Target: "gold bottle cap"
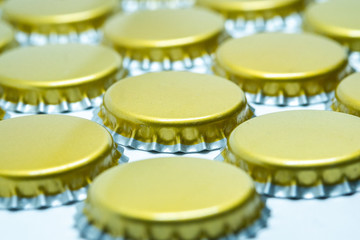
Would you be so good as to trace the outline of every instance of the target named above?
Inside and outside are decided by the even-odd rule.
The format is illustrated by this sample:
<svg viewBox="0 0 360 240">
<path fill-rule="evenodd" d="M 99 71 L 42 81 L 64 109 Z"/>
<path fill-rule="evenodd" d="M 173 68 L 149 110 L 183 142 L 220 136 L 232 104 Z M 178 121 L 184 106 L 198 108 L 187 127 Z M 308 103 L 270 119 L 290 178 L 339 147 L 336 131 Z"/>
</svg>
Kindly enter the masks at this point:
<svg viewBox="0 0 360 240">
<path fill-rule="evenodd" d="M 170 61 L 169 69 L 172 69 L 171 62 L 187 59 L 191 60 L 205 55 L 207 56 L 212 54 L 218 45 L 220 35 L 222 35 L 224 22 L 221 16 L 217 14 L 204 9 L 196 8 L 191 9 L 167 9 L 137 12 L 132 14 L 119 14 L 110 19 L 105 25 L 104 32 L 105 36 L 111 43 L 124 57 L 132 60 L 143 61 L 157 62 Z"/>
<path fill-rule="evenodd" d="M 204 159 L 180 157 L 172 158 L 158 158 L 125 164 L 110 170 L 98 177 L 90 187 L 88 197 L 82 213 L 87 220 L 99 231 L 111 238 L 124 237 L 131 239 L 152 239 L 156 240 L 175 239 L 215 239 L 228 234 L 234 234 L 253 224 L 257 219 L 261 218 L 261 213 L 264 208 L 264 204 L 256 192 L 251 178 L 246 174 L 230 165 L 215 161 L 211 161 Z M 86 237 L 90 235 L 86 231 L 81 231 Z"/>
<path fill-rule="evenodd" d="M 121 8 L 124 12 L 133 12 L 141 10 L 152 10 L 168 8 L 172 9 L 181 8 L 188 8 L 194 5 L 194 4 L 196 0 L 161 0 L 162 1 L 156 0 L 120 0 L 120 4 Z"/>
<path fill-rule="evenodd" d="M 1 53 L 12 43 L 14 34 L 13 35 L 13 31 L 10 25 L 5 22 L 0 20 L 0 53 Z"/>
<path fill-rule="evenodd" d="M 120 56 L 114 51 L 106 47 L 76 44 L 69 44 L 65 45 L 50 45 L 39 47 L 34 47 L 20 48 L 8 51 L 0 56 L 0 85 L 2 88 L 0 106 L 7 110 L 22 112 L 41 112 L 45 113 L 73 111 L 86 109 L 95 106 L 99 106 L 102 101 L 102 95 L 109 86 L 124 75 L 121 65 L 122 61 Z"/>
<path fill-rule="evenodd" d="M 354 73 L 348 77 L 343 80 L 337 87 L 335 94 L 335 98 L 333 103 L 331 107 L 332 107 L 333 110 L 350 114 L 360 117 L 360 73 Z"/>
<path fill-rule="evenodd" d="M 185 72 L 160 72 L 146 74 L 135 77 L 127 78 L 111 86 L 104 95 L 104 100 L 99 112 L 97 121 L 107 127 L 114 137 L 115 141 L 123 145 L 143 150 L 163 152 L 198 152 L 204 150 L 211 150 L 220 148 L 226 145 L 226 138 L 236 126 L 251 117 L 252 113 L 248 106 L 244 93 L 234 84 L 229 81 L 215 76 Z"/>
<path fill-rule="evenodd" d="M 347 46 L 351 50 L 356 51 L 360 51 L 360 16 L 359 12 L 360 6 L 360 1 L 356 0 L 333 0 L 326 2 L 312 5 L 305 11 L 304 18 L 304 26 L 306 30 L 318 33 L 334 39 Z"/>
<path fill-rule="evenodd" d="M 266 11 L 273 10 L 284 11 L 284 9 L 299 5 L 302 5 L 302 0 L 260 0 L 256 1 L 248 0 L 224 0 L 220 1 L 216 0 L 198 0 L 197 4 L 201 5 L 212 8 L 212 9 L 224 12 L 231 14 L 233 12 L 253 12 L 257 13 L 261 11 Z"/>
<path fill-rule="evenodd" d="M 331 97 L 329 96 L 334 90 L 339 80 L 343 79 L 347 65 L 347 58 L 345 50 L 335 42 L 320 36 L 308 34 L 292 34 L 269 33 L 265 34 L 260 34 L 239 39 L 234 39 L 226 42 L 216 51 L 216 62 L 214 68 L 215 73 L 231 80 L 238 84 L 247 94 L 248 100 L 260 104 L 283 105 L 305 105 L 314 103 L 327 102 Z"/>
<path fill-rule="evenodd" d="M 71 34 L 72 36 L 66 40 L 60 38 L 56 39 L 52 38 L 45 41 L 46 42 L 57 43 L 62 41 L 71 42 L 78 41 L 83 42 L 87 42 L 85 38 L 91 38 L 92 32 L 87 35 L 82 35 L 82 33 L 91 30 L 96 30 L 100 28 L 108 15 L 113 11 L 117 4 L 117 0 L 79 0 L 75 1 L 69 0 L 64 0 L 60 1 L 56 0 L 33 0 L 29 1 L 25 0 L 13 0 L 5 2 L 3 11 L 4 17 L 16 27 L 16 29 L 28 35 L 26 41 L 20 43 L 29 44 L 42 44 L 44 40 L 39 38 L 40 42 L 32 41 L 31 33 L 43 35 L 56 35 L 58 36 Z"/>
<path fill-rule="evenodd" d="M 47 207 L 84 199 L 86 195 L 86 186 L 102 171 L 118 164 L 121 154 L 109 133 L 103 128 L 94 122 L 80 118 L 60 115 L 34 115 L 0 121 L 0 157 L 0 208 L 32 208 Z"/>
<path fill-rule="evenodd" d="M 228 144 L 229 148 L 226 153 L 226 161 L 246 169 L 256 182 L 258 192 L 279 197 L 309 198 L 318 197 L 326 197 L 351 193 L 355 192 L 360 187 L 360 118 L 351 115 L 328 111 L 318 111 L 305 110 L 301 111 L 291 111 L 281 112 L 265 115 L 249 120 L 235 129 L 230 136 Z"/>
</svg>

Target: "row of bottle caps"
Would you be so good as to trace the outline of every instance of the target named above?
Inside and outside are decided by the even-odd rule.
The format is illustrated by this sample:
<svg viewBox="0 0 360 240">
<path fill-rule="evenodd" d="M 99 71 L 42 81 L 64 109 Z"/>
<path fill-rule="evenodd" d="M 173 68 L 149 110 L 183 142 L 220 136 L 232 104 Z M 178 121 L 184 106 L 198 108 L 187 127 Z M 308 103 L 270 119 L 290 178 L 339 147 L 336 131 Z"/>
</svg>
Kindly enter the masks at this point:
<svg viewBox="0 0 360 240">
<path fill-rule="evenodd" d="M 302 10 L 290 11 L 290 7 L 303 5 L 302 1 L 279 1 L 275 13 L 268 10 L 247 14 L 246 8 L 252 9 L 256 6 L 242 4 L 236 5 L 242 14 L 226 13 L 226 7 L 237 8 L 210 1 L 198 1 L 224 14 L 227 20 L 205 9 L 165 10 L 149 11 L 115 15 L 104 24 L 105 41 L 112 47 L 72 44 L 10 49 L 0 55 L 0 69 L 1 105 L 7 112 L 32 113 L 61 113 L 97 107 L 93 120 L 101 124 L 105 129 L 92 121 L 61 115 L 36 115 L 0 121 L 1 166 L 0 177 L 0 207 L 7 209 L 24 209 L 56 206 L 87 198 L 77 217 L 77 227 L 85 238 L 92 239 L 142 238 L 165 239 L 173 238 L 188 239 L 251 236 L 264 225 L 268 214 L 264 203 L 258 193 L 276 197 L 297 198 L 329 197 L 357 192 L 360 188 L 360 170 L 358 141 L 360 130 L 359 118 L 348 114 L 326 111 L 296 111 L 277 113 L 254 118 L 248 102 L 267 105 L 288 106 L 308 105 L 328 102 L 337 89 L 331 109 L 359 116 L 359 105 L 360 74 L 351 74 L 355 65 L 349 66 L 348 53 L 336 41 L 310 34 L 263 34 L 225 41 L 228 35 L 233 36 L 229 22 L 233 21 L 233 31 L 245 32 L 240 26 L 257 26 L 253 29 L 269 30 L 260 26 L 274 26 L 268 20 L 278 19 L 282 20 Z M 4 17 L 15 26 L 15 35 L 19 45 L 35 45 L 89 41 L 95 34 L 97 41 L 102 40 L 100 27 L 115 5 L 109 1 L 89 1 L 97 10 L 53 16 L 44 13 L 46 1 L 35 1 L 27 7 L 19 7 L 24 1 L 11 0 L 4 6 Z M 354 22 L 354 10 L 360 4 L 351 0 L 314 5 L 305 12 L 305 22 L 311 30 L 332 37 L 351 49 L 350 59 L 356 58 L 358 43 L 349 19 Z M 191 158 L 165 158 L 118 165 L 128 160 L 120 145 L 147 151 L 185 153 L 218 149 L 227 146 L 222 155 L 228 164 Z M 184 72 L 169 72 L 147 73 L 168 70 L 182 70 L 198 72 L 199 67 L 206 73 L 213 71 L 217 76 Z M 349 8 L 340 14 L 346 20 L 331 22 L 335 17 L 331 11 L 342 11 L 344 5 Z M 70 5 L 66 7 L 59 2 L 62 7 L 52 9 L 69 13 Z M 40 17 L 25 11 L 32 8 L 40 10 Z M 70 9 L 82 8 L 82 0 Z M 340 37 L 324 30 L 345 34 Z M 92 23 L 95 17 L 98 25 L 80 25 Z M 242 168 L 250 177 L 230 164 Z M 4 32 L 11 32 L 4 22 Z M 138 9 L 147 4 L 140 5 L 128 9 Z M 339 31 L 339 22 L 346 26 Z M 95 179 L 88 192 L 87 185 Z M 122 1 L 127 3 L 131 5 L 137 1 Z"/>
<path fill-rule="evenodd" d="M 67 44 L 33 48 L 15 48 L 0 57 L 3 78 L 7 79 L 0 83 L 3 89 L 0 106 L 13 111 L 33 113 L 43 113 L 74 111 L 99 105 L 103 93 L 111 84 L 127 75 L 132 76 L 144 73 L 168 70 L 189 71 L 201 73 L 213 73 L 236 82 L 245 92 L 250 103 L 283 106 L 298 106 L 328 102 L 332 97 L 338 82 L 354 70 L 360 62 L 359 45 L 359 37 L 353 33 L 359 30 L 353 24 L 358 16 L 356 12 L 357 1 L 350 0 L 345 3 L 334 1 L 310 6 L 305 13 L 305 28 L 329 36 L 348 47 L 346 49 L 332 39 L 306 33 L 292 34 L 262 34 L 229 40 L 222 16 L 209 10 L 197 8 L 174 10 L 143 11 L 130 14 L 119 13 L 110 18 L 103 28 L 106 42 L 114 48 Z M 45 5 L 40 12 L 34 7 L 25 8 L 20 0 L 6 2 L 4 9 L 5 18 L 16 27 L 15 35 L 19 45 L 40 45 L 50 43 L 67 43 L 72 42 L 85 43 L 90 37 L 81 37 L 80 29 L 91 33 L 100 41 L 102 21 L 98 29 L 94 26 L 82 26 L 77 33 L 71 32 L 76 24 L 95 21 L 93 14 L 98 13 L 101 6 L 104 20 L 112 8 L 106 8 L 106 1 L 79 2 L 78 9 L 69 2 L 61 2 L 61 10 Z M 2 50 L 6 49 L 14 34 L 6 22 L 0 24 Z M 92 59 L 91 67 L 70 73 L 62 70 L 71 67 L 76 68 L 88 59 Z M 339 11 L 346 14 L 337 14 L 338 19 L 332 17 L 330 22 L 327 18 Z M 28 35 L 26 43 L 22 41 L 24 34 Z M 76 79 L 77 84 L 65 80 Z M 336 108 L 344 108 L 342 104 L 337 104 Z M 44 0 L 34 0 L 39 5 Z M 91 40 L 86 43 L 99 43 Z M 9 67 L 14 63 L 18 67 Z M 30 78 L 29 70 L 33 72 Z M 33 64 L 29 68 L 29 61 Z M 49 71 L 40 71 L 45 68 Z"/>
</svg>

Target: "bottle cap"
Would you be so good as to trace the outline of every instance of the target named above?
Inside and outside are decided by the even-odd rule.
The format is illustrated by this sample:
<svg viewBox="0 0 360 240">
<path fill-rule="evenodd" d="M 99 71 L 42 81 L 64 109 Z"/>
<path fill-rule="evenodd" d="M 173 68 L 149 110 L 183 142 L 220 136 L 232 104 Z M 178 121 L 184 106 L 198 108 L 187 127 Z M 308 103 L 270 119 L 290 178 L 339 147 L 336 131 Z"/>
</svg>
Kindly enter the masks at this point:
<svg viewBox="0 0 360 240">
<path fill-rule="evenodd" d="M 1 53 L 9 47 L 13 40 L 13 31 L 10 25 L 5 22 L 0 20 L 0 53 Z"/>
<path fill-rule="evenodd" d="M 333 103 L 331 107 L 334 111 L 342 112 L 354 115 L 360 117 L 360 73 L 354 73 L 348 77 L 343 80 L 337 87 L 335 94 L 335 98 L 333 99 Z"/>
<path fill-rule="evenodd" d="M 150 73 L 134 77 L 126 78 L 111 86 L 104 95 L 104 101 L 97 115 L 94 120 L 104 125 L 113 135 L 115 141 L 120 144 L 142 150 L 162 152 L 194 152 L 217 149 L 226 146 L 226 138 L 235 127 L 251 117 L 252 113 L 248 105 L 244 94 L 240 88 L 225 79 L 210 75 L 185 72 L 161 72 L 157 73 Z"/>
<path fill-rule="evenodd" d="M 107 171 L 98 177 L 90 187 L 87 202 L 75 221 L 84 238 L 98 240 L 101 236 L 107 239 L 152 239 L 156 240 L 177 239 L 181 240 L 190 239 L 213 239 L 230 235 L 240 235 L 244 229 L 253 227 L 256 221 L 264 222 L 264 204 L 256 192 L 251 178 L 242 171 L 224 163 L 196 158 L 176 157 L 178 158 L 157 158 L 125 164 Z"/>
<path fill-rule="evenodd" d="M 195 0 L 161 0 L 162 1 L 156 0 L 120 0 L 120 5 L 122 10 L 126 12 L 133 12 L 141 10 L 153 10 L 167 8 L 173 9 L 180 8 L 188 8 L 194 5 Z"/>
<path fill-rule="evenodd" d="M 360 1 L 356 0 L 339 1 L 333 0 L 332 1 L 311 5 L 306 11 L 304 15 L 304 28 L 305 30 L 317 33 L 333 39 L 345 46 L 350 51 L 349 60 L 350 65 L 356 70 L 360 72 L 360 25 L 358 24 L 360 21 L 360 16 L 358 13 L 358 9 L 360 9 Z"/>
<path fill-rule="evenodd" d="M 0 106 L 6 110 L 24 113 L 45 113 L 62 112 L 83 110 L 95 106 L 99 106 L 102 101 L 102 95 L 109 86 L 125 75 L 121 65 L 122 61 L 120 56 L 114 51 L 106 47 L 76 44 L 68 44 L 64 45 L 50 45 L 39 47 L 31 47 L 14 49 L 5 53 L 0 56 L 0 86 L 2 89 L 0 96 Z"/>
<path fill-rule="evenodd" d="M 356 0 L 333 0 L 331 1 L 311 5 L 305 12 L 304 17 L 304 26 L 306 30 L 312 31 L 334 39 L 348 47 L 353 51 L 360 51 L 360 25 L 358 24 L 360 21 L 360 15 L 358 10 L 360 9 L 360 1 Z"/>
<path fill-rule="evenodd" d="M 101 34 L 99 30 L 107 17 L 117 5 L 117 0 L 78 0 L 74 1 L 70 0 L 33 0 L 29 1 L 25 0 L 11 0 L 4 3 L 3 15 L 9 22 L 13 24 L 17 31 L 16 36 L 17 41 L 22 45 L 40 45 L 58 43 L 80 42 L 83 43 L 97 43 L 101 41 Z"/>
<path fill-rule="evenodd" d="M 225 17 L 226 21 L 225 27 L 228 33 L 233 37 L 240 37 L 260 32 L 267 32 L 282 31 L 293 32 L 298 31 L 301 25 L 301 20 L 300 13 L 304 6 L 304 0 L 259 0 L 255 1 L 251 0 L 224 0 L 220 1 L 216 0 L 198 0 L 197 4 L 214 10 L 220 13 Z"/>
<path fill-rule="evenodd" d="M 218 45 L 223 32 L 223 20 L 221 16 L 217 14 L 204 9 L 195 8 L 193 9 L 166 9 L 150 11 L 143 11 L 130 14 L 119 14 L 110 19 L 105 25 L 104 32 L 105 37 L 110 43 L 124 58 L 124 63 L 125 67 L 129 68 L 131 75 L 152 71 L 171 70 L 189 70 L 195 68 L 199 65 L 204 67 L 209 67 L 211 63 L 211 56 Z"/>
<path fill-rule="evenodd" d="M 288 111 L 269 114 L 254 118 L 237 127 L 229 137 L 228 148 L 225 152 L 226 161 L 247 170 L 256 182 L 256 188 L 259 193 L 277 197 L 300 198 L 311 198 L 335 196 L 357 192 L 360 188 L 360 118 L 348 114 L 326 111 L 304 110 L 300 111 Z"/>
<path fill-rule="evenodd" d="M 26 209 L 56 206 L 84 199 L 86 195 L 87 185 L 99 174 L 103 171 L 118 164 L 121 154 L 109 133 L 103 128 L 94 122 L 80 118 L 60 115 L 34 115 L 0 121 L 0 142 L 1 146 L 0 153 L 0 208 L 11 209 Z"/>
<path fill-rule="evenodd" d="M 296 106 L 327 102 L 332 96 L 338 82 L 345 76 L 348 69 L 346 53 L 342 47 L 334 41 L 323 37 L 309 34 L 297 34 L 265 33 L 232 40 L 226 42 L 217 50 L 214 71 L 218 75 L 222 76 L 231 80 L 239 85 L 247 94 L 248 100 L 257 104 L 276 105 L 285 106 L 283 105 Z"/>
</svg>

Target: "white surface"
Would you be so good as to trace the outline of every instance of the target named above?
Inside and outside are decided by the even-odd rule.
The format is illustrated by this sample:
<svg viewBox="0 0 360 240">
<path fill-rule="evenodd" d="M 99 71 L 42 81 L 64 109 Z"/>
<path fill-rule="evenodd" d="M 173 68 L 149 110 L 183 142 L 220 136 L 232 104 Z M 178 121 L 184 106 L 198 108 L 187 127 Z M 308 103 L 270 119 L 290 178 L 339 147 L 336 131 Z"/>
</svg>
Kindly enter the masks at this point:
<svg viewBox="0 0 360 240">
<path fill-rule="evenodd" d="M 360 193 L 352 195 L 322 200 L 291 200 L 268 198 L 267 205 L 271 211 L 271 215 L 268 222 L 268 227 L 260 231 L 257 235 L 255 239 L 262 240 L 286 240 L 290 239 L 295 240 L 316 240 L 320 239 L 335 240 L 343 239 L 350 240 L 355 240 L 360 239 Z M 72 205 L 42 210 L 14 211 L 0 211 L 0 239 L 9 240 L 80 240 L 79 233 L 74 227 L 74 215 L 76 211 L 76 205 Z M 125 149 L 125 155 L 129 156 L 131 161 L 135 161 L 148 158 L 174 156 L 170 154 L 161 154 L 151 153 L 129 149 Z M 290 108 L 260 107 L 255 105 L 257 116 L 276 111 L 287 110 L 304 109 L 304 107 L 298 108 Z M 215 151 L 197 154 L 185 154 L 185 156 L 194 157 L 201 157 L 209 159 L 214 159 L 221 151 Z M 91 119 L 92 111 L 91 110 L 68 115 L 73 115 Z M 325 104 L 315 106 L 307 107 L 305 109 L 325 109 Z M 12 117 L 23 116 L 20 114 L 11 114 Z"/>
<path fill-rule="evenodd" d="M 267 228 L 259 232 L 256 239 L 263 240 L 271 239 L 278 240 L 286 239 L 297 240 L 310 240 L 314 239 L 339 240 L 341 239 L 352 240 L 360 239 L 360 230 L 359 226 L 360 218 L 360 194 L 358 193 L 353 195 L 334 198 L 330 198 L 325 200 L 295 200 L 269 199 L 267 203 L 271 211 L 271 216 L 269 220 Z"/>
</svg>

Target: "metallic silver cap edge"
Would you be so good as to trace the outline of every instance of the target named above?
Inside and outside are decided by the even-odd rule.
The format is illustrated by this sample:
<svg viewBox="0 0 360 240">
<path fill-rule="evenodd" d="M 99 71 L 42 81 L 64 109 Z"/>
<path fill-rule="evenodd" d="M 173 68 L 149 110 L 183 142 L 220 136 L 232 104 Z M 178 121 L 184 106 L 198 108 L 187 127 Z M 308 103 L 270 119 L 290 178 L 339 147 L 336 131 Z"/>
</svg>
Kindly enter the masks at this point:
<svg viewBox="0 0 360 240">
<path fill-rule="evenodd" d="M 205 53 L 201 56 L 193 59 L 189 57 L 185 57 L 183 60 L 173 61 L 167 58 L 162 61 L 152 61 L 148 58 L 144 58 L 142 61 L 132 59 L 128 56 L 124 56 L 123 65 L 129 72 L 129 76 L 135 76 L 143 74 L 150 72 L 171 71 L 188 71 L 196 73 L 206 73 L 211 74 L 211 67 L 213 60 L 213 53 Z M 226 38 L 224 37 L 219 37 L 219 39 Z M 223 40 L 219 40 L 220 43 Z"/>
<path fill-rule="evenodd" d="M 38 209 L 54 207 L 69 204 L 86 199 L 87 193 L 87 186 L 74 191 L 68 189 L 64 192 L 56 195 L 51 196 L 47 196 L 43 194 L 37 196 L 32 198 L 22 198 L 17 196 L 13 196 L 8 198 L 0 197 L 0 209 L 15 210 L 19 210 Z"/>
<path fill-rule="evenodd" d="M 260 90 L 257 94 L 246 93 L 246 97 L 250 103 L 260 104 L 274 106 L 307 106 L 307 105 L 323 103 L 330 101 L 334 96 L 334 91 L 327 93 L 322 93 L 317 95 L 311 96 L 302 95 L 295 97 L 286 97 L 282 95 L 276 96 L 268 96 L 264 95 Z"/>
<path fill-rule="evenodd" d="M 75 226 L 79 231 L 81 237 L 85 239 L 92 240 L 127 240 L 122 237 L 114 237 L 99 229 L 94 226 L 89 222 L 87 218 L 82 212 L 83 206 L 84 208 L 84 203 L 82 203 L 77 206 L 77 212 L 75 215 Z M 237 233 L 227 235 L 218 239 L 219 240 L 236 240 L 247 239 L 255 237 L 259 231 L 267 226 L 267 222 L 270 215 L 270 211 L 265 205 L 260 214 L 260 218 L 254 221 L 251 225 Z"/>
<path fill-rule="evenodd" d="M 152 10 L 164 8 L 188 8 L 194 5 L 195 1 L 196 0 L 160 0 L 162 1 L 154 0 L 121 0 L 120 2 L 120 6 L 123 11 L 128 12 L 132 12 L 142 10 Z"/>
<path fill-rule="evenodd" d="M 225 28 L 228 34 L 234 38 L 238 38 L 247 36 L 258 33 L 265 32 L 277 32 L 294 33 L 301 32 L 302 17 L 300 13 L 294 12 L 286 16 L 276 16 L 272 18 L 268 19 L 262 18 L 264 17 L 259 17 L 253 20 L 246 19 L 241 17 L 234 19 L 227 19 L 225 23 Z"/>
<path fill-rule="evenodd" d="M 176 145 L 165 145 L 154 142 L 148 143 L 142 142 L 137 140 L 133 138 L 128 138 L 121 135 L 113 131 L 104 125 L 102 119 L 98 116 L 99 108 L 96 108 L 93 112 L 93 117 L 92 121 L 96 122 L 107 129 L 113 137 L 114 141 L 119 144 L 124 146 L 129 147 L 140 150 L 148 151 L 152 151 L 166 153 L 175 153 L 179 152 L 186 153 L 192 153 L 204 151 L 209 150 L 207 151 L 219 149 L 225 147 L 227 143 L 227 139 L 225 138 L 216 142 L 208 143 L 203 142 L 198 144 L 192 145 L 174 144 Z"/>
<path fill-rule="evenodd" d="M 294 185 L 288 186 L 281 186 L 274 184 L 270 182 L 264 183 L 260 183 L 255 181 L 255 185 L 256 189 L 259 194 L 263 194 L 271 197 L 282 198 L 304 199 L 325 198 L 333 197 L 338 196 L 352 194 L 360 190 L 360 180 L 350 181 L 345 179 L 341 184 L 331 185 L 320 184 L 316 186 L 312 187 L 306 187 Z"/>
<path fill-rule="evenodd" d="M 48 105 L 44 103 L 41 103 L 37 105 L 33 105 L 25 104 L 22 102 L 15 103 L 4 100 L 5 99 L 0 99 L 0 107 L 7 111 L 22 113 L 42 113 L 46 114 L 57 113 L 62 113 L 80 111 L 96 107 L 101 105 L 102 101 L 103 95 L 101 95 L 95 98 L 89 98 L 85 97 L 80 101 L 71 103 L 64 101 L 57 105 Z"/>
<path fill-rule="evenodd" d="M 40 46 L 50 44 L 63 44 L 72 43 L 91 44 L 95 45 L 100 43 L 102 41 L 103 37 L 102 31 L 98 29 L 90 29 L 84 32 L 78 31 L 74 27 L 74 30 L 68 34 L 63 34 L 54 32 L 48 35 L 35 32 L 27 33 L 16 29 L 15 37 L 16 41 L 22 46 Z"/>
<path fill-rule="evenodd" d="M 360 72 L 360 51 L 353 51 L 349 53 L 349 64 L 353 69 L 354 71 L 359 72 Z"/>
</svg>

